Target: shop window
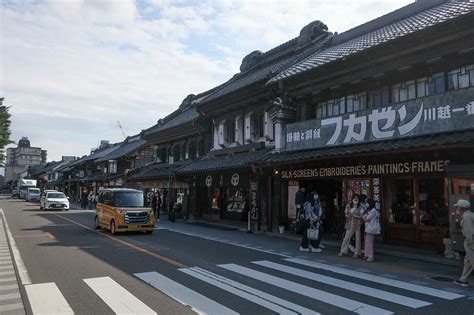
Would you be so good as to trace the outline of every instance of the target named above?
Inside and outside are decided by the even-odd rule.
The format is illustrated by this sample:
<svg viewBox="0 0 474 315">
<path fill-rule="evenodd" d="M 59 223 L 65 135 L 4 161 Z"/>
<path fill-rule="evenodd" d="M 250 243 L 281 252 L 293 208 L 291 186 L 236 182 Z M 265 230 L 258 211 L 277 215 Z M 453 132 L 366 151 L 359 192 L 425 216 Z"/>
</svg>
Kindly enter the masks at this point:
<svg viewBox="0 0 474 315">
<path fill-rule="evenodd" d="M 402 179 L 397 179 L 392 182 L 391 192 L 392 196 L 392 205 L 391 205 L 389 221 L 390 223 L 409 224 L 413 224 L 417 223 L 414 221 L 415 213 L 414 206 L 413 179 L 409 178 L 400 178 Z"/>
<path fill-rule="evenodd" d="M 428 77 L 421 78 L 417 79 L 417 97 L 429 96 L 445 92 L 445 83 L 444 72 L 440 72 Z"/>
<path fill-rule="evenodd" d="M 262 113 L 261 113 L 254 115 L 255 122 L 254 123 L 255 140 L 257 140 L 263 137 L 264 137 L 264 126 L 265 128 L 264 114 Z"/>
<path fill-rule="evenodd" d="M 389 94 L 389 88 L 390 87 L 386 86 L 381 88 L 370 90 L 368 93 L 368 104 L 369 108 L 375 108 L 387 105 L 390 101 Z"/>
<path fill-rule="evenodd" d="M 246 206 L 246 196 L 248 195 L 248 191 L 246 188 L 242 187 L 228 187 L 226 190 L 225 201 L 226 207 L 226 211 L 231 212 L 236 212 L 241 213 L 244 209 Z"/>
<path fill-rule="evenodd" d="M 362 93 L 358 93 L 347 96 L 347 103 L 346 108 L 348 113 L 355 112 L 362 110 L 365 110 L 367 107 L 367 93 L 365 92 L 360 92 Z"/>
<path fill-rule="evenodd" d="M 426 179 L 419 179 L 419 189 L 418 187 L 419 194 L 418 198 L 419 202 L 420 216 L 420 223 L 424 225 L 428 225 L 442 227 L 447 227 L 449 224 L 449 210 L 447 204 L 447 198 L 445 194 L 444 178 L 428 178 Z"/>
<path fill-rule="evenodd" d="M 108 169 L 109 173 L 114 174 L 112 173 L 117 173 L 117 161 L 109 161 Z"/>
<path fill-rule="evenodd" d="M 192 141 L 190 141 L 189 146 L 189 159 L 194 159 L 196 158 L 197 150 L 196 145 L 196 141 L 194 140 Z"/>
<path fill-rule="evenodd" d="M 208 191 L 210 193 L 209 195 L 211 202 L 211 208 L 214 210 L 220 210 L 221 194 L 220 189 L 218 188 L 213 188 L 215 189 L 209 188 Z"/>
<path fill-rule="evenodd" d="M 226 130 L 226 140 L 227 144 L 231 144 L 235 143 L 235 132 L 236 128 L 235 119 L 229 119 L 228 121 L 227 119 Z"/>
<path fill-rule="evenodd" d="M 449 90 L 466 88 L 474 85 L 474 65 L 467 65 L 469 66 L 464 66 L 457 69 L 451 71 L 447 73 L 448 88 Z"/>
<path fill-rule="evenodd" d="M 415 80 L 411 80 L 409 81 L 403 82 L 396 84 L 392 85 L 392 94 L 391 92 L 392 98 L 392 102 L 394 103 L 401 102 L 413 99 L 417 98 L 416 97 L 416 82 Z"/>
<path fill-rule="evenodd" d="M 181 145 L 175 145 L 173 149 L 173 156 L 174 162 L 176 162 L 180 161 L 181 153 Z"/>
</svg>

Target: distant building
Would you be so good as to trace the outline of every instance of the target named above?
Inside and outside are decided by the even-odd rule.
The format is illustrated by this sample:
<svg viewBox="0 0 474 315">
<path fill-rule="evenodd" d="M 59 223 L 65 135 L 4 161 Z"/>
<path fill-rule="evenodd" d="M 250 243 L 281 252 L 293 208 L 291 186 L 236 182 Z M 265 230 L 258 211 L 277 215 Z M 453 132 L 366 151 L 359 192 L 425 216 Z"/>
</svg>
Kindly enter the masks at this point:
<svg viewBox="0 0 474 315">
<path fill-rule="evenodd" d="M 4 187 L 5 183 L 5 177 L 2 175 L 0 175 L 0 189 L 2 189 Z"/>
<path fill-rule="evenodd" d="M 6 163 L 5 172 L 5 181 L 17 180 L 19 174 L 23 173 L 29 166 L 42 165 L 46 164 L 47 155 L 47 151 L 42 149 L 38 147 L 31 147 L 30 140 L 26 137 L 22 137 L 18 144 L 16 148 L 8 148 L 7 151 Z"/>
</svg>

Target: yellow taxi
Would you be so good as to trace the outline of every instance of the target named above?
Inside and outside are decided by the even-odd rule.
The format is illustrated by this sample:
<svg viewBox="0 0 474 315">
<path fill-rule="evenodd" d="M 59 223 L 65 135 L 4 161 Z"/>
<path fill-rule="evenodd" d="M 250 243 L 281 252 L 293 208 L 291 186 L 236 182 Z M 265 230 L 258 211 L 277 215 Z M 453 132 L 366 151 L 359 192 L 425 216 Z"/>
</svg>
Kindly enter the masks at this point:
<svg viewBox="0 0 474 315">
<path fill-rule="evenodd" d="M 111 189 L 104 189 L 100 191 L 96 207 L 95 222 L 95 229 L 105 228 L 110 230 L 111 234 L 116 234 L 117 232 L 136 231 L 143 231 L 149 234 L 153 233 L 156 219 L 151 208 L 145 207 L 144 198 L 144 193 L 140 190 L 121 188 L 115 188 Z"/>
</svg>

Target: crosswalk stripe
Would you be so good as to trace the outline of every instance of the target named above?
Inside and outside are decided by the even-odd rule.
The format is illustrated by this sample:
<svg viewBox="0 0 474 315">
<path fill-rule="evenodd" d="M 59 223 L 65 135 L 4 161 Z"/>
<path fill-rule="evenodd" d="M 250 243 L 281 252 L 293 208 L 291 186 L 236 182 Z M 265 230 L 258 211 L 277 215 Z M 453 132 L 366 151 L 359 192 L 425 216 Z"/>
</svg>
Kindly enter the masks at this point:
<svg viewBox="0 0 474 315">
<path fill-rule="evenodd" d="M 179 269 L 183 272 L 196 278 L 243 298 L 269 309 L 281 314 L 307 314 L 318 315 L 319 313 L 313 311 L 290 302 L 242 284 L 200 268 L 195 268 Z"/>
<path fill-rule="evenodd" d="M 0 301 L 8 300 L 13 299 L 21 298 L 21 295 L 18 293 L 10 293 L 6 294 L 0 294 Z"/>
<path fill-rule="evenodd" d="M 16 281 L 17 280 L 16 277 L 8 277 L 4 278 L 0 278 L 0 284 L 1 282 L 5 282 Z"/>
<path fill-rule="evenodd" d="M 22 309 L 24 308 L 22 303 L 11 303 L 13 304 L 0 305 L 0 312 L 5 312 L 17 310 Z"/>
<path fill-rule="evenodd" d="M 458 299 L 463 297 L 463 295 L 453 293 L 424 286 L 409 283 L 397 280 L 385 278 L 383 277 L 348 269 L 320 263 L 297 258 L 289 258 L 284 260 L 301 265 L 307 266 L 332 272 L 360 279 L 406 290 L 432 296 L 443 299 L 450 300 Z"/>
<path fill-rule="evenodd" d="M 0 272 L 0 276 L 9 275 L 15 274 L 14 273 L 14 271 L 12 270 L 10 271 L 4 271 Z"/>
<path fill-rule="evenodd" d="M 55 283 L 42 283 L 40 284 L 33 284 L 25 285 L 25 289 L 30 303 L 33 314 L 74 314 L 74 313 L 66 300 L 58 288 Z"/>
<path fill-rule="evenodd" d="M 84 281 L 116 314 L 158 314 L 147 306 L 119 284 L 109 277 L 100 277 L 96 278 L 83 279 Z"/>
<path fill-rule="evenodd" d="M 0 286 L 0 291 L 5 291 L 14 289 L 18 289 L 18 285 L 17 284 L 13 284 L 11 285 L 4 285 Z"/>
<path fill-rule="evenodd" d="M 353 300 L 300 284 L 267 274 L 245 267 L 234 264 L 218 265 L 223 268 L 266 283 L 303 295 L 322 302 L 329 304 L 360 314 L 393 314 L 390 311 Z"/>
<path fill-rule="evenodd" d="M 262 266 L 287 273 L 336 287 L 366 295 L 379 299 L 413 308 L 417 308 L 431 305 L 431 303 L 424 301 L 411 298 L 381 290 L 338 279 L 299 269 L 288 266 L 267 261 L 258 261 L 252 263 Z"/>
<path fill-rule="evenodd" d="M 199 314 L 234 315 L 238 313 L 194 291 L 156 272 L 146 272 L 144 273 L 139 273 L 133 274 L 137 277 L 180 303 L 184 305 L 189 305 L 193 310 Z"/>
</svg>

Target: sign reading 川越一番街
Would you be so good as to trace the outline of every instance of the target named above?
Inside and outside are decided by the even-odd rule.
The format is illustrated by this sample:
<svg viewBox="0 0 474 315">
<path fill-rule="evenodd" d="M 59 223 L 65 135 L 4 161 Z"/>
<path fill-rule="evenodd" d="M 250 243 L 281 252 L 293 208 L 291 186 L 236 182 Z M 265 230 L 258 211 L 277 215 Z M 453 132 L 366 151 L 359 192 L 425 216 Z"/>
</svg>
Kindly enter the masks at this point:
<svg viewBox="0 0 474 315">
<path fill-rule="evenodd" d="M 286 150 L 298 150 L 368 142 L 393 139 L 413 136 L 474 128 L 474 88 L 464 89 L 388 105 L 383 107 L 368 109 L 364 111 L 319 119 L 303 121 L 287 125 L 284 135 Z"/>
</svg>

